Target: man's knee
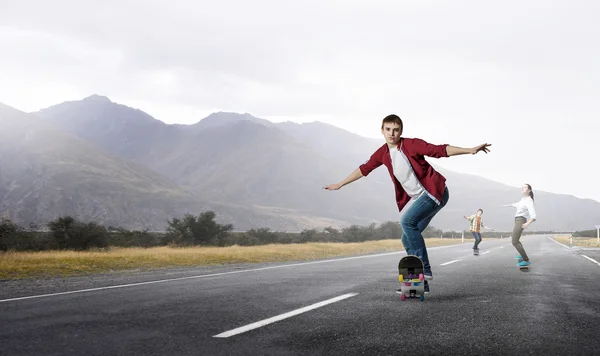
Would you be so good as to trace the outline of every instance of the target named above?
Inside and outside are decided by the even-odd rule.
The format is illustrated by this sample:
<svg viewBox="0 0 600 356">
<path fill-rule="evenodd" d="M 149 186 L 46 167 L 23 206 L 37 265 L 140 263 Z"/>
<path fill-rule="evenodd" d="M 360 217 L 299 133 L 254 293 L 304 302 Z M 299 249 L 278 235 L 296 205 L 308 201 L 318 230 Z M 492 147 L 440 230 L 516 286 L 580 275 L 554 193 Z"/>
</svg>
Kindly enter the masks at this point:
<svg viewBox="0 0 600 356">
<path fill-rule="evenodd" d="M 412 218 L 405 215 L 400 220 L 400 224 L 403 230 L 407 230 L 411 229 L 412 230 L 418 230 L 418 222 L 417 220 Z"/>
</svg>

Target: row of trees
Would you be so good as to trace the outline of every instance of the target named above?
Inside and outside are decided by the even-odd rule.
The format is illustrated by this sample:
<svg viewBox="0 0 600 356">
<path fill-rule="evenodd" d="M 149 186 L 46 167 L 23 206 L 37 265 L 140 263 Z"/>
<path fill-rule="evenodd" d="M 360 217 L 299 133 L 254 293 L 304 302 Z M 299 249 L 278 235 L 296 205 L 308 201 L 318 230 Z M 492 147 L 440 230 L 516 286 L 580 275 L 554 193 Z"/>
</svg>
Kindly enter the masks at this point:
<svg viewBox="0 0 600 356">
<path fill-rule="evenodd" d="M 103 226 L 94 222 L 83 222 L 69 216 L 60 217 L 47 224 L 47 231 L 40 231 L 40 227 L 34 225 L 24 228 L 7 219 L 0 220 L 0 251 L 29 251 L 52 250 L 88 250 L 93 248 L 120 247 L 185 246 L 226 246 L 237 245 L 246 246 L 278 243 L 282 244 L 316 242 L 357 242 L 387 239 L 401 239 L 402 230 L 398 222 L 388 222 L 378 225 L 361 226 L 355 225 L 342 229 L 326 228 L 321 231 L 314 229 L 306 229 L 298 233 L 291 233 L 272 231 L 268 228 L 253 229 L 243 232 L 233 232 L 233 224 L 220 224 L 215 221 L 216 215 L 214 211 L 206 211 L 197 216 L 188 214 L 181 218 L 175 218 L 168 221 L 168 226 L 165 232 L 151 232 Z M 470 233 L 462 231 L 443 231 L 430 226 L 423 233 L 424 237 L 461 238 L 463 233 L 466 238 L 473 238 Z M 507 236 L 511 233 L 493 232 L 484 232 L 483 237 L 494 237 Z"/>
<path fill-rule="evenodd" d="M 598 231 L 594 229 L 595 230 L 587 230 L 577 231 L 572 234 L 573 237 L 597 237 L 598 233 Z"/>
</svg>

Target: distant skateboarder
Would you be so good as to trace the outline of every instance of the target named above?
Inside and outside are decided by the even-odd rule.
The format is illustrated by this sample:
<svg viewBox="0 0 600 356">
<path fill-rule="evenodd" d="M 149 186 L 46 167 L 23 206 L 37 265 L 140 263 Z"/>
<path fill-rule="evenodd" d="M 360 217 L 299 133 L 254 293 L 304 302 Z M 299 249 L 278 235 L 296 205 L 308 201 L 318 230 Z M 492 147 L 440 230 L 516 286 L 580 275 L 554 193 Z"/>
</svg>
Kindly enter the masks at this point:
<svg viewBox="0 0 600 356">
<path fill-rule="evenodd" d="M 481 228 L 486 228 L 491 230 L 490 228 L 485 226 L 482 219 L 483 211 L 482 209 L 478 209 L 475 215 L 468 216 L 464 216 L 465 219 L 469 220 L 470 224 L 470 232 L 474 235 L 475 241 L 473 248 L 473 252 L 475 256 L 479 254 L 479 250 L 478 246 L 482 240 L 481 232 Z"/>
<path fill-rule="evenodd" d="M 536 213 L 534 203 L 534 194 L 530 185 L 525 183 L 521 188 L 521 192 L 523 196 L 518 202 L 511 204 L 506 204 L 501 206 L 508 207 L 516 207 L 514 228 L 512 234 L 512 243 L 520 255 L 515 257 L 518 261 L 518 266 L 522 267 L 529 266 L 530 264 L 529 258 L 520 240 L 521 235 L 524 229 L 528 227 L 532 222 L 536 221 Z"/>
<path fill-rule="evenodd" d="M 429 286 L 427 281 L 433 278 L 425 242 L 422 233 L 432 219 L 446 204 L 449 198 L 445 177 L 440 174 L 425 160 L 425 156 L 437 158 L 468 154 L 475 154 L 481 151 L 487 153 L 491 145 L 486 143 L 472 148 L 464 148 L 452 146 L 447 144 L 435 145 L 418 138 L 407 138 L 401 137 L 403 130 L 403 122 L 399 116 L 392 114 L 385 117 L 382 121 L 381 132 L 386 142 L 373 153 L 368 161 L 360 166 L 341 182 L 322 187 L 327 190 L 336 190 L 365 176 L 375 169 L 383 165 L 387 168 L 395 188 L 395 200 L 400 213 L 412 198 L 415 202 L 410 206 L 400 221 L 403 233 L 402 238 L 402 243 L 408 255 L 415 255 L 422 259 L 424 264 L 425 286 L 425 292 L 429 293 Z"/>
</svg>

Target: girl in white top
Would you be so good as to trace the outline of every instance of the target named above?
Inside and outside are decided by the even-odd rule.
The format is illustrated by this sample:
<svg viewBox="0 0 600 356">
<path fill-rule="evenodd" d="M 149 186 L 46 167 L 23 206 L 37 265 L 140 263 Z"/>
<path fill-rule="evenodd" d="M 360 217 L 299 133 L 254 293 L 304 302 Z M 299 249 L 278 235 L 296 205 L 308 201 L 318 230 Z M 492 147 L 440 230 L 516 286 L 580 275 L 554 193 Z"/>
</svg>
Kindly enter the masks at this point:
<svg viewBox="0 0 600 356">
<path fill-rule="evenodd" d="M 521 189 L 523 196 L 521 200 L 512 204 L 501 205 L 507 207 L 516 207 L 515 220 L 512 236 L 512 244 L 520 254 L 516 259 L 519 260 L 518 266 L 528 266 L 530 263 L 529 259 L 520 241 L 521 234 L 525 228 L 529 226 L 532 222 L 536 220 L 536 213 L 534 203 L 534 194 L 530 185 L 528 184 L 524 184 Z"/>
</svg>

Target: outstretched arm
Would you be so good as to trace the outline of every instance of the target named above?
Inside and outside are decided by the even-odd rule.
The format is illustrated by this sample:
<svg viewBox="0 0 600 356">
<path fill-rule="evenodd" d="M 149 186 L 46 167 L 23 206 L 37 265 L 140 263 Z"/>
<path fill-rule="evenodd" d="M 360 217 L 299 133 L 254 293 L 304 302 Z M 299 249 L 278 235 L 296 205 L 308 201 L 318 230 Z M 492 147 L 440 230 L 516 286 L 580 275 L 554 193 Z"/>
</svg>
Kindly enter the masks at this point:
<svg viewBox="0 0 600 356">
<path fill-rule="evenodd" d="M 450 145 L 446 146 L 446 151 L 448 156 L 453 156 L 467 154 L 476 154 L 480 151 L 482 151 L 486 153 L 486 155 L 489 151 L 488 146 L 492 146 L 491 145 L 486 143 L 470 148 L 465 148 L 453 146 Z"/>
<path fill-rule="evenodd" d="M 383 146 L 372 154 L 368 161 L 361 165 L 356 169 L 347 177 L 339 183 L 327 185 L 322 189 L 331 190 L 337 190 L 346 185 L 366 176 L 375 169 L 382 165 L 380 157 L 385 146 Z"/>
<path fill-rule="evenodd" d="M 483 144 L 470 148 L 465 148 L 454 146 L 447 144 L 442 144 L 438 145 L 429 143 L 421 139 L 416 138 L 411 140 L 412 141 L 415 152 L 422 155 L 431 157 L 436 158 L 446 157 L 465 154 L 475 154 L 480 151 L 489 152 L 488 146 L 491 146 L 491 144 Z"/>
<path fill-rule="evenodd" d="M 481 221 L 481 227 L 488 230 L 493 231 L 494 229 L 486 225 L 485 225 L 483 221 Z"/>
<path fill-rule="evenodd" d="M 323 187 L 323 189 L 330 190 L 337 190 L 344 186 L 357 180 L 363 177 L 362 173 L 360 169 L 361 168 L 358 168 L 355 170 L 347 177 L 339 183 L 327 185 L 328 186 Z"/>
</svg>

